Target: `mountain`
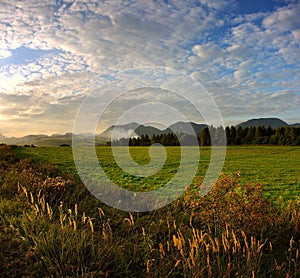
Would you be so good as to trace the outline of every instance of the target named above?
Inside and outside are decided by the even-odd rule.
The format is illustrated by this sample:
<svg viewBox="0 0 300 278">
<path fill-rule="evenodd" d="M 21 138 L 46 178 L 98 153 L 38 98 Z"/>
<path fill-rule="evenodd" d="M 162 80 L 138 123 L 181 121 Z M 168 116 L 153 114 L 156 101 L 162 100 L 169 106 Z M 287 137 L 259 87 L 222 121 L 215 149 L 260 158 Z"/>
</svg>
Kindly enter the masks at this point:
<svg viewBox="0 0 300 278">
<path fill-rule="evenodd" d="M 168 129 L 161 130 L 157 128 L 150 126 L 146 126 L 140 125 L 139 127 L 135 129 L 136 134 L 140 136 L 142 135 L 146 135 L 146 134 L 150 137 L 155 134 L 163 134 L 172 132 L 171 130 L 167 128 Z"/>
<path fill-rule="evenodd" d="M 6 139 L 6 137 L 1 134 L 0 135 L 0 141 L 2 141 Z"/>
<path fill-rule="evenodd" d="M 167 128 L 162 130 L 151 126 L 140 125 L 136 123 L 132 123 L 124 125 L 118 125 L 112 126 L 107 129 L 102 133 L 98 136 L 110 140 L 113 130 L 114 132 L 114 139 L 117 140 L 123 138 L 128 138 L 134 136 L 148 135 L 150 137 L 155 134 L 162 134 L 173 133 L 190 135 L 193 134 L 199 134 L 203 128 L 208 125 L 203 124 L 199 124 L 191 122 L 192 123 L 186 122 L 178 122 L 171 125 Z"/>
<path fill-rule="evenodd" d="M 251 119 L 245 122 L 239 123 L 241 124 L 236 125 L 236 127 L 240 126 L 243 128 L 253 126 L 257 127 L 260 126 L 264 126 L 267 128 L 268 126 L 272 126 L 270 127 L 275 128 L 289 126 L 289 124 L 282 120 L 278 118 L 260 118 L 256 119 Z"/>
<path fill-rule="evenodd" d="M 177 123 L 170 125 L 169 128 L 170 129 L 174 132 L 180 134 L 180 133 L 190 135 L 194 134 L 194 133 L 198 134 L 208 125 L 204 124 L 199 124 L 192 122 L 177 122 Z M 191 126 L 194 129 L 192 130 L 191 131 Z"/>
<path fill-rule="evenodd" d="M 127 138 L 135 136 L 147 135 L 150 137 L 154 134 L 161 134 L 165 133 L 172 132 L 172 131 L 168 129 L 164 130 L 163 131 L 154 127 L 150 126 L 148 126 L 140 125 L 136 123 L 129 123 L 131 124 L 119 125 L 115 125 L 110 127 L 98 136 L 110 140 L 112 136 L 113 131 L 114 133 L 114 139 L 117 140 L 123 138 Z"/>
<path fill-rule="evenodd" d="M 16 137 L 0 137 L 0 143 L 3 143 L 13 145 L 28 145 L 47 146 L 54 145 L 67 144 L 71 144 L 72 140 L 71 136 L 62 135 L 58 135 L 54 137 L 42 134 L 37 134 L 39 135 L 27 135 L 23 137 L 18 138 Z"/>
<path fill-rule="evenodd" d="M 117 140 L 123 138 L 128 138 L 132 136 L 138 136 L 135 132 L 134 133 L 135 129 L 139 127 L 139 124 L 133 122 L 133 123 L 122 125 L 115 125 L 111 126 L 99 135 L 99 137 L 101 137 L 109 141 L 112 136 L 112 135 L 114 131 L 114 139 Z"/>
</svg>

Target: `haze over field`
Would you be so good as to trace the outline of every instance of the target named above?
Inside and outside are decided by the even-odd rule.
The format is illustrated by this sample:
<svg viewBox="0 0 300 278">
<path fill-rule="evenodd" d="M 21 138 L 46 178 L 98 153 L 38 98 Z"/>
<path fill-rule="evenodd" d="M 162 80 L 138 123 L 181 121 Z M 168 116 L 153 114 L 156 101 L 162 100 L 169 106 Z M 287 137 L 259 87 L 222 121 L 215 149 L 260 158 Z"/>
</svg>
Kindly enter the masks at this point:
<svg viewBox="0 0 300 278">
<path fill-rule="evenodd" d="M 20 1 L 0 0 L 0 134 L 7 136 L 21 136 L 29 134 L 44 134 L 63 133 L 71 131 L 77 111 L 85 96 L 95 88 L 100 87 L 114 79 L 121 71 L 149 66 L 155 66 L 175 69 L 200 82 L 207 90 L 220 109 L 226 125 L 236 124 L 251 118 L 266 117 L 278 117 L 289 123 L 299 122 L 300 116 L 300 5 L 299 1 L 259 0 L 252 1 L 222 0 L 154 1 L 150 0 L 128 1 L 105 1 L 91 0 L 65 1 L 61 0 L 47 1 L 29 0 L 25 2 Z M 192 113 L 190 105 L 178 105 L 180 99 L 170 98 L 167 102 L 172 106 L 180 106 L 183 114 L 189 115 L 189 121 L 202 122 L 197 115 Z M 149 99 L 149 92 L 145 88 L 137 91 L 136 98 Z M 110 113 L 124 108 L 125 99 L 115 103 L 114 109 Z M 171 115 L 162 115 L 169 124 L 179 121 Z M 131 88 L 140 88 L 141 84 L 135 80 L 128 78 Z M 166 93 L 159 90 L 156 93 L 156 102 L 165 97 Z M 115 123 L 107 121 L 102 123 L 102 130 Z M 161 85 L 166 81 L 161 75 Z M 130 120 L 138 121 L 139 117 Z M 114 98 L 113 91 L 110 98 Z"/>
</svg>

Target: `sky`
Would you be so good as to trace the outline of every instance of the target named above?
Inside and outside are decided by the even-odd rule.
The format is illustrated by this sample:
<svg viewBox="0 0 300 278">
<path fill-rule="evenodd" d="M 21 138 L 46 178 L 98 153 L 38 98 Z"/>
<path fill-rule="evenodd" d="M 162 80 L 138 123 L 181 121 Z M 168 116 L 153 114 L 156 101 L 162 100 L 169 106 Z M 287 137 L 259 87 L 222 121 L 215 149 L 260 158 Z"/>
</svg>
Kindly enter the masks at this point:
<svg viewBox="0 0 300 278">
<path fill-rule="evenodd" d="M 44 134 L 63 133 L 72 131 L 77 114 L 84 100 L 89 96 L 97 93 L 97 102 L 86 113 L 105 110 L 105 117 L 100 122 L 103 129 L 114 123 L 111 119 L 118 120 L 129 108 L 135 112 L 127 119 L 140 121 L 144 112 L 150 123 L 158 118 L 150 119 L 151 112 L 146 113 L 145 103 L 154 103 L 166 98 L 170 109 L 166 115 L 159 115 L 165 108 L 159 105 L 152 111 L 152 115 L 164 117 L 166 125 L 178 119 L 169 111 L 178 110 L 190 120 L 200 123 L 204 118 L 191 110 L 191 99 L 210 97 L 220 112 L 225 125 L 234 125 L 251 118 L 268 117 L 278 117 L 290 123 L 300 122 L 300 1 L 242 0 L 198 0 L 140 0 L 132 1 L 110 0 L 77 0 L 73 1 L 55 0 L 28 0 L 24 1 L 10 0 L 0 0 L 0 133 L 6 136 L 22 136 L 28 134 Z M 180 77 L 184 76 L 204 87 L 206 96 L 196 90 L 187 92 L 193 86 L 186 86 Z M 176 86 L 167 86 L 170 71 L 178 72 Z M 173 96 L 167 89 L 177 87 L 181 98 Z M 144 103 L 134 110 L 135 99 L 143 99 Z M 120 92 L 126 93 L 114 101 Z M 185 94 L 190 97 L 182 104 Z M 123 105 L 131 99 L 131 105 Z M 114 105 L 106 107 L 112 100 Z M 127 90 L 135 93 L 126 94 Z"/>
</svg>

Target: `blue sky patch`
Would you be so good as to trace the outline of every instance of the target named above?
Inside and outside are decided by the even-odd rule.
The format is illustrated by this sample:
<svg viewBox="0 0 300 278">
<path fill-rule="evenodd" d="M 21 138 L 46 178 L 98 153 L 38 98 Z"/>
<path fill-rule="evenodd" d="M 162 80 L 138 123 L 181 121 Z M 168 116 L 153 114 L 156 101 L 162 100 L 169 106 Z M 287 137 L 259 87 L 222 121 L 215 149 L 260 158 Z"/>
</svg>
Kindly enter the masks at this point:
<svg viewBox="0 0 300 278">
<path fill-rule="evenodd" d="M 27 64 L 36 60 L 43 57 L 43 56 L 51 54 L 57 54 L 61 51 L 54 49 L 49 50 L 35 49 L 31 49 L 24 46 L 21 46 L 21 47 L 14 49 L 11 50 L 12 55 L 9 57 L 4 59 L 0 59 L 0 66 L 9 65 L 20 65 Z"/>
</svg>

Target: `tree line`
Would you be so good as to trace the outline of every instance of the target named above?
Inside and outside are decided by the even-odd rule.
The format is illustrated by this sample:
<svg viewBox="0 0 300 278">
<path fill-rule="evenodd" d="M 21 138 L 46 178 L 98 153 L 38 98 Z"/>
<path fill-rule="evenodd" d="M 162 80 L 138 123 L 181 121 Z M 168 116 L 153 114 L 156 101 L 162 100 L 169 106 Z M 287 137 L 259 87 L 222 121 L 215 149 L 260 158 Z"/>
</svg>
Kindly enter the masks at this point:
<svg viewBox="0 0 300 278">
<path fill-rule="evenodd" d="M 251 145 L 300 145 L 300 127 L 292 127 L 288 126 L 276 128 L 271 128 L 270 126 L 267 128 L 263 126 L 253 127 L 248 127 L 242 128 L 240 125 L 237 129 L 234 126 L 230 127 L 226 127 L 225 131 L 227 140 L 227 145 L 244 145 L 242 144 Z"/>
<path fill-rule="evenodd" d="M 133 146 L 149 146 L 153 144 L 160 144 L 164 146 L 195 145 L 205 146 L 216 145 L 224 145 L 225 139 L 228 146 L 229 145 L 300 145 L 300 127 L 291 127 L 289 126 L 276 128 L 261 126 L 241 127 L 229 126 L 224 129 L 223 127 L 216 127 L 210 126 L 205 128 L 196 136 L 183 134 L 181 133 L 177 134 L 173 133 L 159 134 L 154 134 L 150 137 L 146 134 L 138 137 L 124 138 L 113 141 L 113 145 L 117 145 L 122 146 L 126 145 Z M 110 145 L 111 141 L 106 144 Z"/>
</svg>

